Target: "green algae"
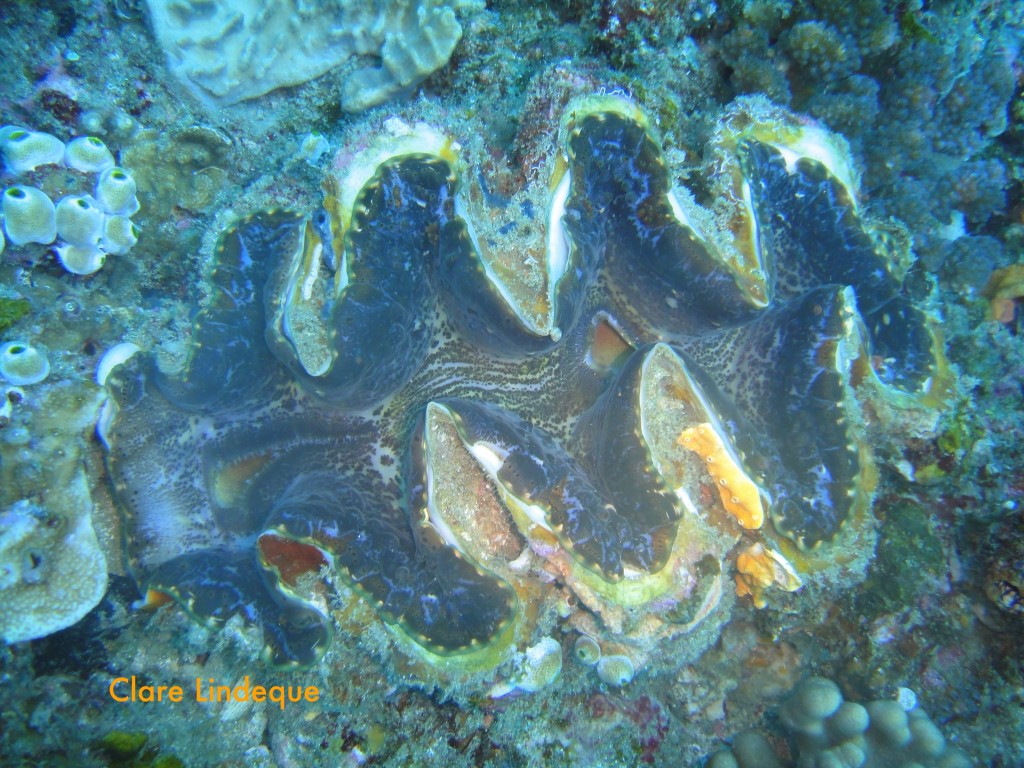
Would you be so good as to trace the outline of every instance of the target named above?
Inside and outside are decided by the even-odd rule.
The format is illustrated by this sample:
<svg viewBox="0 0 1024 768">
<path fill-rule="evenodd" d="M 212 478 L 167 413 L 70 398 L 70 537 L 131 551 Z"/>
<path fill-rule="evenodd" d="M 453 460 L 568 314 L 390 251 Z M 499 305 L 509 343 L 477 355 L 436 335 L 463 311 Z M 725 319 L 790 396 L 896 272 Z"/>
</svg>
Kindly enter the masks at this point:
<svg viewBox="0 0 1024 768">
<path fill-rule="evenodd" d="M 184 764 L 178 757 L 171 755 L 162 755 L 153 759 L 148 765 L 151 768 L 184 768 Z"/>
<path fill-rule="evenodd" d="M 900 17 L 900 29 L 904 38 L 912 42 L 922 41 L 935 44 L 939 42 L 938 38 L 926 27 L 921 22 L 919 12 L 907 9 Z"/>
<path fill-rule="evenodd" d="M 4 333 L 9 328 L 30 312 L 31 307 L 27 299 L 19 297 L 17 298 L 0 298 L 0 333 Z"/>
<path fill-rule="evenodd" d="M 172 754 L 160 754 L 159 749 L 153 746 L 146 747 L 149 740 L 147 733 L 116 730 L 108 733 L 100 739 L 97 745 L 105 757 L 108 764 L 117 768 L 184 768 L 184 761 Z"/>
<path fill-rule="evenodd" d="M 116 730 L 110 732 L 100 739 L 99 746 L 111 759 L 123 761 L 135 757 L 142 751 L 148 739 L 147 735 L 143 733 L 129 732 Z"/>
<path fill-rule="evenodd" d="M 859 590 L 856 600 L 859 609 L 873 616 L 897 611 L 915 602 L 918 595 L 928 591 L 928 583 L 940 580 L 945 574 L 947 563 L 942 543 L 933 531 L 926 509 L 912 501 L 899 499 L 884 506 L 885 521 L 879 541 L 875 559 L 866 582 Z"/>
</svg>

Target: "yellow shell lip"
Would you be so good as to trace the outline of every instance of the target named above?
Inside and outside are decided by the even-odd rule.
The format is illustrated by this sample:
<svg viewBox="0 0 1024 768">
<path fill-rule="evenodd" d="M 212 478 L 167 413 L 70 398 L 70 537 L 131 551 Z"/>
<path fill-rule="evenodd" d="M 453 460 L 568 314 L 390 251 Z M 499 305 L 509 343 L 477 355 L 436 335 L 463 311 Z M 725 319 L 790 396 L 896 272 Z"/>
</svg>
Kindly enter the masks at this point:
<svg viewBox="0 0 1024 768">
<path fill-rule="evenodd" d="M 364 148 L 340 160 L 336 160 L 334 169 L 329 173 L 330 181 L 325 181 L 325 189 L 333 199 L 333 208 L 328 211 L 338 219 L 338 235 L 341 240 L 350 227 L 356 199 L 363 188 L 378 172 L 381 166 L 394 159 L 412 155 L 426 155 L 441 158 L 457 173 L 463 168 L 459 157 L 461 146 L 450 136 L 428 124 L 420 122 L 411 125 L 395 117 L 385 122 L 382 133 L 375 135 Z"/>
<path fill-rule="evenodd" d="M 589 116 L 610 113 L 618 115 L 629 121 L 637 123 L 650 133 L 651 129 L 649 120 L 637 103 L 624 92 L 611 91 L 605 93 L 586 95 L 570 101 L 563 113 L 559 125 L 559 146 L 563 148 L 563 153 L 567 155 L 568 139 L 570 134 L 582 120 Z"/>
</svg>

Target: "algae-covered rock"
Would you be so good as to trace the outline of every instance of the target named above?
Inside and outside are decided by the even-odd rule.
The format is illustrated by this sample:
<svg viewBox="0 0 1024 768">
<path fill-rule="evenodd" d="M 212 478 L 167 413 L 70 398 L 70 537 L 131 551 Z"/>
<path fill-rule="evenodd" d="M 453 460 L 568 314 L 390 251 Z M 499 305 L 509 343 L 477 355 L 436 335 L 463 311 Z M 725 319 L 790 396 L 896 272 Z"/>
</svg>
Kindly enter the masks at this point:
<svg viewBox="0 0 1024 768">
<path fill-rule="evenodd" d="M 107 733 L 100 741 L 98 746 L 112 758 L 123 760 L 136 756 L 141 752 L 147 741 L 147 735 L 143 733 L 129 732 L 118 730 Z"/>
<path fill-rule="evenodd" d="M 20 298 L 0 297 L 0 333 L 4 332 L 11 326 L 27 314 L 30 310 L 30 304 L 26 299 Z"/>
</svg>

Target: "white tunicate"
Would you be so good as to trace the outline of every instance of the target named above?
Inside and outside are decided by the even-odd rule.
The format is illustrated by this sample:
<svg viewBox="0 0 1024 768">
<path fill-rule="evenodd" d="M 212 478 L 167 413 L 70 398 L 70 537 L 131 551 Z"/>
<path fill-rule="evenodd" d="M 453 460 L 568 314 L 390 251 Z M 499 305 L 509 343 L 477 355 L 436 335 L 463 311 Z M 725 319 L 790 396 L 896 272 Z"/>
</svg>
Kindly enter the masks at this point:
<svg viewBox="0 0 1024 768">
<path fill-rule="evenodd" d="M 21 174 L 31 171 L 40 166 L 50 164 L 63 164 L 65 147 L 59 139 L 47 133 L 18 129 L 7 133 L 2 146 L 5 162 L 9 170 L 16 174 Z"/>
<path fill-rule="evenodd" d="M 41 382 L 48 376 L 50 368 L 46 355 L 39 349 L 23 341 L 11 341 L 0 346 L 0 375 L 10 383 L 16 385 L 29 385 Z"/>
<path fill-rule="evenodd" d="M 116 215 L 106 217 L 101 245 L 107 253 L 118 255 L 125 255 L 138 241 L 138 231 L 134 224 L 126 216 Z"/>
<path fill-rule="evenodd" d="M 2 208 L 4 217 L 4 228 L 7 237 L 13 245 L 23 245 L 29 243 L 49 244 L 57 238 L 55 206 L 48 196 L 38 188 L 27 186 L 13 186 L 3 192 Z"/>
<path fill-rule="evenodd" d="M 5 393 L 0 399 L 0 427 L 5 427 L 10 423 L 13 411 L 13 404 L 11 399 Z"/>
<path fill-rule="evenodd" d="M 582 635 L 575 641 L 573 653 L 575 659 L 581 664 L 585 666 L 592 666 L 598 662 L 602 655 L 600 646 L 594 638 L 588 635 Z"/>
<path fill-rule="evenodd" d="M 601 657 L 596 666 L 598 677 L 605 683 L 614 687 L 622 687 L 631 682 L 635 674 L 635 666 L 628 656 L 615 654 Z"/>
<path fill-rule="evenodd" d="M 91 196 L 72 195 L 63 198 L 56 204 L 56 226 L 58 236 L 71 245 L 82 247 L 97 247 L 103 235 L 104 225 L 104 215 Z"/>
<path fill-rule="evenodd" d="M 89 134 L 95 134 L 101 132 L 103 128 L 103 120 L 101 114 L 96 111 L 86 111 L 81 113 L 77 121 L 77 127 L 82 133 Z"/>
<path fill-rule="evenodd" d="M 918 703 L 916 694 L 912 689 L 905 687 L 898 687 L 896 698 L 897 702 L 904 711 L 908 712 L 916 708 Z"/>
<path fill-rule="evenodd" d="M 325 137 L 318 133 L 309 133 L 301 141 L 297 154 L 297 158 L 304 160 L 307 164 L 315 166 L 322 155 L 329 151 L 330 147 L 329 143 Z"/>
<path fill-rule="evenodd" d="M 91 275 L 98 271 L 105 264 L 106 253 L 96 245 L 86 246 L 80 246 L 65 244 L 54 249 L 58 259 L 64 268 L 70 273 L 78 275 Z"/>
<path fill-rule="evenodd" d="M 16 125 L 5 125 L 0 128 L 0 151 L 4 147 L 12 135 L 19 133 L 28 133 L 29 129 Z"/>
<path fill-rule="evenodd" d="M 74 139 L 65 146 L 64 163 L 70 168 L 84 172 L 99 173 L 115 166 L 115 161 L 111 152 L 101 140 L 92 136 L 83 136 Z"/>
<path fill-rule="evenodd" d="M 129 138 L 135 135 L 141 127 L 139 121 L 122 109 L 118 109 L 110 118 L 110 124 L 113 132 L 125 138 Z"/>
<path fill-rule="evenodd" d="M 101 208 L 108 214 L 130 216 L 138 211 L 139 205 L 136 196 L 137 185 L 134 179 L 124 168 L 114 167 L 108 169 L 102 173 L 97 181 L 95 189 L 95 196 Z"/>
<path fill-rule="evenodd" d="M 516 682 L 516 686 L 521 690 L 528 692 L 535 692 L 551 684 L 560 674 L 562 666 L 562 650 L 560 644 L 552 638 L 546 637 L 535 645 L 527 649 L 519 678 Z"/>
</svg>

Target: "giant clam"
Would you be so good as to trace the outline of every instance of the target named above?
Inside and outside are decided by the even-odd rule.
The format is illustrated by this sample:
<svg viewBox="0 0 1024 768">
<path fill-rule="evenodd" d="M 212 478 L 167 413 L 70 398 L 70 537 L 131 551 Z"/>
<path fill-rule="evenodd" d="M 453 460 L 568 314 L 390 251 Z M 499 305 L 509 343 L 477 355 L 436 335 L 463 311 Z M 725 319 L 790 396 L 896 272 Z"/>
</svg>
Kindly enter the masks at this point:
<svg viewBox="0 0 1024 768">
<path fill-rule="evenodd" d="M 862 400 L 876 397 L 921 407 L 940 398 L 946 371 L 927 316 L 900 290 L 908 261 L 898 230 L 871 226 L 858 208 L 852 163 L 844 141 L 758 100 L 740 100 L 726 113 L 712 147 L 719 200 L 710 213 L 673 185 L 655 132 L 638 106 L 622 95 L 580 97 L 564 111 L 552 160 L 544 226 L 510 235 L 519 247 L 504 250 L 483 209 L 478 183 L 452 138 L 426 125 L 399 125 L 352 156 L 326 179 L 324 208 L 310 215 L 273 211 L 254 214 L 224 232 L 216 249 L 210 302 L 195 316 L 189 359 L 180 375 L 165 375 L 143 354 L 117 366 L 106 381 L 110 397 L 99 428 L 126 523 L 130 564 L 143 589 L 169 594 L 197 619 L 216 627 L 235 614 L 263 630 L 267 658 L 277 666 L 304 666 L 319 661 L 331 641 L 333 618 L 299 575 L 322 567 L 377 612 L 399 650 L 438 671 L 491 670 L 561 621 L 642 664 L 658 642 L 699 635 L 695 650 L 710 643 L 734 599 L 728 577 L 761 604 L 766 587 L 797 588 L 804 572 L 852 560 L 851 548 L 870 546 L 871 453 L 862 436 Z"/>
</svg>

